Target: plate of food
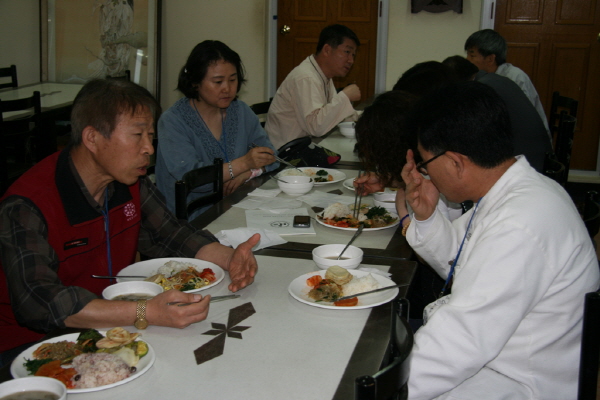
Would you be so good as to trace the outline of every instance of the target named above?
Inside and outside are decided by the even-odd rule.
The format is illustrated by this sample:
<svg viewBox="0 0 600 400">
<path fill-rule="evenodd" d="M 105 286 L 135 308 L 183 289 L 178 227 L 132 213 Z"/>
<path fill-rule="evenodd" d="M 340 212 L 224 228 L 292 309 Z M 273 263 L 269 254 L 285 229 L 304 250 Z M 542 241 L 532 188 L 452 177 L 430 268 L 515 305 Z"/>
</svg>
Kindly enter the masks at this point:
<svg viewBox="0 0 600 400">
<path fill-rule="evenodd" d="M 293 280 L 288 287 L 288 291 L 292 297 L 301 302 L 315 307 L 348 310 L 369 308 L 386 303 L 394 299 L 400 290 L 396 288 L 356 297 L 336 303 L 337 298 L 380 288 L 395 285 L 394 281 L 381 275 L 359 270 L 349 270 L 336 266 L 323 270 L 304 274 Z"/>
<path fill-rule="evenodd" d="M 311 178 L 315 181 L 314 186 L 336 183 L 346 179 L 346 174 L 338 170 L 332 169 L 323 168 L 315 167 L 301 167 L 297 169 L 292 168 L 286 169 L 278 173 L 277 177 L 287 176 L 294 175 L 300 175 L 303 173 Z"/>
<path fill-rule="evenodd" d="M 13 377 L 18 378 L 30 376 L 48 376 L 62 381 L 67 387 L 67 393 L 83 393 L 103 390 L 127 383 L 139 377 L 148 371 L 155 361 L 155 352 L 151 345 L 138 339 L 139 333 L 131 333 L 122 328 L 114 328 L 108 331 L 89 330 L 81 333 L 66 334 L 37 343 L 21 353 L 12 363 L 10 370 Z"/>
<path fill-rule="evenodd" d="M 368 231 L 373 231 L 391 228 L 397 226 L 400 221 L 398 215 L 382 207 L 361 205 L 358 218 L 353 218 L 352 206 L 345 205 L 340 203 L 334 203 L 326 208 L 324 211 L 316 215 L 316 221 L 320 224 L 327 227 L 341 230 L 356 231 L 360 225 L 364 225 L 363 232 Z"/>
<path fill-rule="evenodd" d="M 126 267 L 117 274 L 117 282 L 123 282 L 133 280 L 141 280 L 137 278 L 122 278 L 119 276 L 141 276 L 148 277 L 144 280 L 159 284 L 165 290 L 176 289 L 188 293 L 195 293 L 213 287 L 219 283 L 224 279 L 225 273 L 222 268 L 213 263 L 193 258 L 158 258 L 139 262 Z"/>
</svg>

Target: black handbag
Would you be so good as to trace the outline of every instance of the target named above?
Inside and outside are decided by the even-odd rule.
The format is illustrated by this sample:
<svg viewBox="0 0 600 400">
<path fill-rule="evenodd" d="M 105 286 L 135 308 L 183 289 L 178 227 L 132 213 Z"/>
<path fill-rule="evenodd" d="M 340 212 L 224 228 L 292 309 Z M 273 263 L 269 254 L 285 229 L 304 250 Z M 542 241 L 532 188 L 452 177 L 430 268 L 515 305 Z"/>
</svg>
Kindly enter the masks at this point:
<svg viewBox="0 0 600 400">
<path fill-rule="evenodd" d="M 327 167 L 336 164 L 341 158 L 340 154 L 336 153 L 317 144 L 312 142 L 311 137 L 302 137 L 292 140 L 281 147 L 278 151 L 279 157 L 298 167 Z"/>
</svg>

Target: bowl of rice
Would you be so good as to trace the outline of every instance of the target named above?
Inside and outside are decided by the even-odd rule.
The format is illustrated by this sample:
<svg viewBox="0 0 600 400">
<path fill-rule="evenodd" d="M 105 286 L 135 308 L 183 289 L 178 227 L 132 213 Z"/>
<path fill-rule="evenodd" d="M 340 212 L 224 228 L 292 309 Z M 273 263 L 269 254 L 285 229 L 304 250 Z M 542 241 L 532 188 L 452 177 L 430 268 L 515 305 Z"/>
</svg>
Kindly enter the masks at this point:
<svg viewBox="0 0 600 400">
<path fill-rule="evenodd" d="M 157 283 L 145 281 L 130 281 L 113 284 L 105 288 L 102 293 L 103 298 L 109 300 L 124 300 L 135 301 L 145 299 L 150 299 L 163 292 L 163 288 L 159 285 Z"/>
<path fill-rule="evenodd" d="M 343 122 L 337 125 L 342 135 L 348 138 L 355 138 L 355 123 L 350 121 L 351 122 Z"/>
<path fill-rule="evenodd" d="M 363 252 L 360 248 L 350 245 L 343 254 L 340 260 L 336 259 L 340 254 L 346 245 L 344 244 L 329 244 L 327 245 L 322 245 L 314 248 L 312 252 L 313 260 L 318 267 L 322 269 L 326 269 L 335 265 L 347 269 L 354 269 L 358 267 L 362 261 L 363 257 Z"/>
<path fill-rule="evenodd" d="M 306 175 L 302 176 L 289 175 L 285 176 L 278 177 L 277 183 L 280 189 L 285 193 L 291 196 L 299 196 L 307 193 L 313 188 L 314 184 L 314 180 Z"/>
</svg>

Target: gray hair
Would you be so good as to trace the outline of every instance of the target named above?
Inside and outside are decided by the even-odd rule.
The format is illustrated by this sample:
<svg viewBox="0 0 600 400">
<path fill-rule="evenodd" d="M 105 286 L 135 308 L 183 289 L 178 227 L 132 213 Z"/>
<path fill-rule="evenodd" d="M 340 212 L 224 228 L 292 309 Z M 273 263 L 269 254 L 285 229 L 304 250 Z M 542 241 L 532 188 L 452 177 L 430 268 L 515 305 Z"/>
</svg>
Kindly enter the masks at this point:
<svg viewBox="0 0 600 400">
<path fill-rule="evenodd" d="M 491 29 L 484 29 L 474 33 L 466 40 L 464 48 L 467 51 L 476 46 L 480 54 L 486 57 L 492 54 L 495 55 L 496 64 L 499 66 L 506 62 L 507 46 L 505 39 L 495 31 Z"/>
</svg>

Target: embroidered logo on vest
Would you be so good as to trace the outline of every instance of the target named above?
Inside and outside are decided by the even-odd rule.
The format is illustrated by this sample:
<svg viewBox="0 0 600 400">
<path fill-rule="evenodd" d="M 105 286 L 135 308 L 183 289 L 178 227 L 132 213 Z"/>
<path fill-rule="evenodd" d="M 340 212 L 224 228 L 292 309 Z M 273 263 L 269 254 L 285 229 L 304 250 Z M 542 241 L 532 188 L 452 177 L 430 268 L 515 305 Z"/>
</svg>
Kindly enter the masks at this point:
<svg viewBox="0 0 600 400">
<path fill-rule="evenodd" d="M 77 239 L 69 241 L 64 243 L 64 250 L 68 250 L 69 249 L 78 247 L 88 245 L 88 238 L 80 238 L 82 239 Z"/>
<path fill-rule="evenodd" d="M 127 218 L 127 221 L 129 221 L 133 219 L 137 214 L 135 204 L 134 206 L 133 202 L 130 202 L 126 204 L 124 208 L 124 213 Z"/>
</svg>

